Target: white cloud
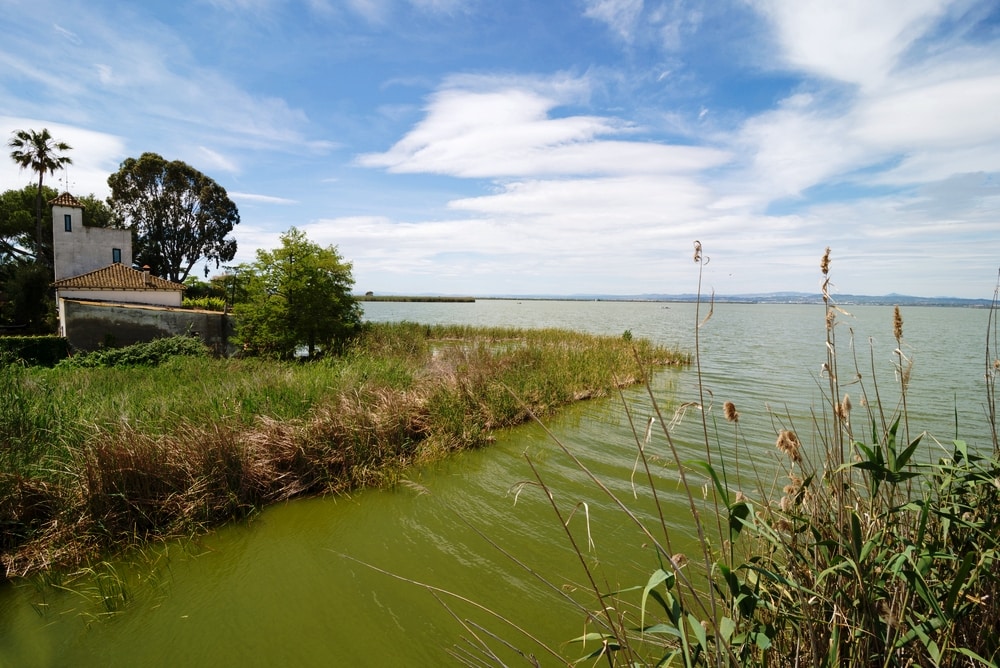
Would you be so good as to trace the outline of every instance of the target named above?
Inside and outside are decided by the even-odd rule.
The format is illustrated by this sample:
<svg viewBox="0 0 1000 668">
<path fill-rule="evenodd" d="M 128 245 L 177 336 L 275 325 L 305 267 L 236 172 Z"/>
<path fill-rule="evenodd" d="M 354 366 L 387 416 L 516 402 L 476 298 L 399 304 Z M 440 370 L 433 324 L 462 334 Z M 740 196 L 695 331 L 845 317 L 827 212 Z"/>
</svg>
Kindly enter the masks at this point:
<svg viewBox="0 0 1000 668">
<path fill-rule="evenodd" d="M 67 189 L 74 193 L 83 195 L 92 193 L 100 197 L 108 195 L 107 177 L 117 169 L 124 156 L 124 140 L 120 137 L 41 119 L 0 116 L 0 133 L 5 145 L 14 131 L 48 129 L 55 140 L 67 143 L 73 148 L 65 153 L 74 163 L 55 175 L 46 174 L 45 181 L 49 186 L 59 189 Z M 36 179 L 28 172 L 21 170 L 11 160 L 0 160 L 0 183 L 5 184 L 4 188 L 19 188 Z M 62 180 L 68 180 L 64 187 Z"/>
<path fill-rule="evenodd" d="M 239 201 L 244 201 L 256 203 L 282 205 L 293 205 L 298 203 L 296 200 L 279 197 L 260 194 L 237 192 L 229 191 L 228 196 L 232 199 Z"/>
<path fill-rule="evenodd" d="M 894 70 L 903 54 L 922 33 L 957 0 L 810 0 L 753 0 L 754 4 L 774 25 L 782 52 L 782 57 L 789 66 L 843 82 L 859 84 L 867 89 L 881 85 Z"/>
<path fill-rule="evenodd" d="M 477 88 L 446 88 L 432 96 L 425 118 L 387 152 L 360 156 L 359 163 L 369 167 L 384 167 L 393 172 L 426 172 L 476 178 L 493 178 L 535 175 L 570 175 L 668 173 L 694 171 L 720 165 L 730 158 L 726 152 L 711 148 L 601 139 L 601 137 L 627 135 L 636 130 L 629 124 L 610 117 L 580 116 L 553 117 L 551 112 L 561 104 L 559 98 L 536 89 L 535 82 L 523 82 L 518 86 L 500 82 L 501 86 L 490 91 Z"/>
<path fill-rule="evenodd" d="M 200 158 L 212 168 L 232 173 L 238 173 L 240 170 L 238 165 L 232 159 L 204 146 L 198 146 L 198 153 Z M 199 171 L 207 171 L 200 168 Z"/>
<path fill-rule="evenodd" d="M 622 39 L 627 42 L 632 40 L 636 26 L 643 9 L 643 0 L 585 0 L 586 8 L 584 15 L 590 18 L 603 22 Z"/>
</svg>

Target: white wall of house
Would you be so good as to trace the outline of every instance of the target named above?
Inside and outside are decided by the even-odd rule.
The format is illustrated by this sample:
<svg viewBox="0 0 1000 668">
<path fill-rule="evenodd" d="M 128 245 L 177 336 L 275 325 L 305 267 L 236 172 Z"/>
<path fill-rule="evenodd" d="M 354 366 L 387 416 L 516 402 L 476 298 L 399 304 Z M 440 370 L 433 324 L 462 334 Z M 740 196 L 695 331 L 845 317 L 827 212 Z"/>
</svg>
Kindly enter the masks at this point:
<svg viewBox="0 0 1000 668">
<path fill-rule="evenodd" d="M 82 224 L 82 208 L 57 204 L 52 206 L 54 273 L 55 280 L 81 275 L 107 266 L 117 261 L 127 267 L 131 266 L 133 262 L 131 232 L 127 230 L 86 227 Z"/>
<path fill-rule="evenodd" d="M 62 288 L 57 291 L 57 298 L 63 299 L 87 300 L 120 303 L 130 303 L 163 306 L 181 307 L 183 294 L 181 290 L 161 290 L 157 291 L 101 289 L 82 289 Z"/>
</svg>

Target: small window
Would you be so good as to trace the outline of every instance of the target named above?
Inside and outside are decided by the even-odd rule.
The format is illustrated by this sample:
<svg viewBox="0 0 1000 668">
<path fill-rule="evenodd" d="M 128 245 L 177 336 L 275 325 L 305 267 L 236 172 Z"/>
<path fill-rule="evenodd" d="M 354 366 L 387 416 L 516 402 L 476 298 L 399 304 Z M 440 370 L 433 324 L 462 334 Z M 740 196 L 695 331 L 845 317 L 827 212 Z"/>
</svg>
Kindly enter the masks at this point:
<svg viewBox="0 0 1000 668">
<path fill-rule="evenodd" d="M 121 264 L 121 249 L 117 248 L 112 248 L 112 262 L 117 264 Z"/>
<path fill-rule="evenodd" d="M 64 228 L 66 232 L 72 232 L 72 218 L 71 214 L 64 214 Z"/>
</svg>

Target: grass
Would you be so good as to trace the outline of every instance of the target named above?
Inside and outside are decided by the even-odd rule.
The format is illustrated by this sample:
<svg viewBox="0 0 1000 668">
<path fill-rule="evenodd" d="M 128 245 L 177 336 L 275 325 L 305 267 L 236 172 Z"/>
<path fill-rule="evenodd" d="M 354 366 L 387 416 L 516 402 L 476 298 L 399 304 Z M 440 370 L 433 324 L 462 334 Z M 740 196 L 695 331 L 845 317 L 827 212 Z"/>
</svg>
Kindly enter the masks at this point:
<svg viewBox="0 0 1000 668">
<path fill-rule="evenodd" d="M 198 354 L 176 354 L 187 342 L 169 341 L 94 358 L 78 358 L 52 369 L 0 366 L 0 556 L 8 578 L 74 565 L 143 541 L 190 534 L 252 513 L 264 505 L 304 495 L 340 493 L 361 487 L 391 484 L 409 466 L 489 443 L 494 431 L 555 410 L 566 403 L 613 392 L 617 386 L 638 381 L 646 366 L 688 362 L 687 356 L 626 337 L 599 337 L 555 330 L 482 329 L 398 323 L 371 325 L 345 356 L 312 363 L 285 363 L 248 359 L 215 359 Z M 508 386 L 527 402 L 513 401 Z"/>
<path fill-rule="evenodd" d="M 455 615 L 466 633 L 464 644 L 451 654 L 464 666 L 509 665 L 508 656 L 533 667 L 543 665 L 538 655 L 565 665 L 825 667 L 1000 666 L 1000 603 L 1000 455 L 995 426 L 995 383 L 999 370 L 996 321 L 991 318 L 985 353 L 985 391 L 992 432 L 929 447 L 906 403 L 911 364 L 903 354 L 904 321 L 897 308 L 894 319 L 897 367 L 894 382 L 901 400 L 884 403 L 873 363 L 839 358 L 842 311 L 828 293 L 830 260 L 829 248 L 821 261 L 826 315 L 826 361 L 819 379 L 826 398 L 799 431 L 791 417 L 776 418 L 773 449 L 746 442 L 737 405 L 720 400 L 724 390 L 699 387 L 701 457 L 685 460 L 675 426 L 649 390 L 655 421 L 634 427 L 638 471 L 658 512 L 641 517 L 559 439 L 549 434 L 561 451 L 641 534 L 648 549 L 630 559 L 649 563 L 648 578 L 629 587 L 608 587 L 603 570 L 567 525 L 580 502 L 563 498 L 536 472 L 535 483 L 553 509 L 554 525 L 577 554 L 587 597 L 559 597 L 571 614 L 586 619 L 585 632 L 573 639 L 539 639 L 512 619 L 487 611 L 527 641 L 527 646 L 514 648 L 501 635 Z M 675 489 L 661 489 L 663 478 L 646 452 L 654 438 L 670 453 L 697 537 L 697 554 L 676 552 L 660 500 Z M 564 585 L 539 574 L 515 555 L 507 555 L 548 590 L 562 593 Z M 699 302 L 694 331 L 709 325 L 712 307 Z M 450 602 L 468 603 L 466 595 L 430 589 L 451 610 Z M 701 246 L 697 243 L 695 260 L 701 267 Z M 700 349 L 694 362 L 700 379 Z"/>
</svg>

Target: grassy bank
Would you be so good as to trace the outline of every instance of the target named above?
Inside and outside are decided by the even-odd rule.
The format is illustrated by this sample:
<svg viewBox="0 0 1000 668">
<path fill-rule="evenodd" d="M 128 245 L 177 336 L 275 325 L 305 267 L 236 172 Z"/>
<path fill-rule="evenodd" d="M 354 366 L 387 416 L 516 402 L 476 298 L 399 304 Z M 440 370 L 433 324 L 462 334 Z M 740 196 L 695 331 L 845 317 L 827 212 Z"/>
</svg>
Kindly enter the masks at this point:
<svg viewBox="0 0 1000 668">
<path fill-rule="evenodd" d="M 153 359 L 131 359 L 130 366 L 40 369 L 8 364 L 0 369 L 0 558 L 9 577 L 77 563 L 100 553 L 160 537 L 189 534 L 249 514 L 264 505 L 302 495 L 344 492 L 358 487 L 390 484 L 405 467 L 489 442 L 492 431 L 525 421 L 530 411 L 543 415 L 569 402 L 605 394 L 618 385 L 639 382 L 647 366 L 686 363 L 686 355 L 622 337 L 600 337 L 553 330 L 478 329 L 401 323 L 372 325 L 346 356 L 309 364 L 177 356 L 155 365 L 141 365 Z"/>
</svg>

